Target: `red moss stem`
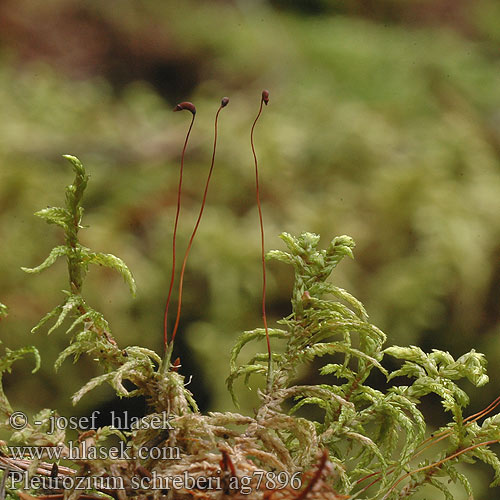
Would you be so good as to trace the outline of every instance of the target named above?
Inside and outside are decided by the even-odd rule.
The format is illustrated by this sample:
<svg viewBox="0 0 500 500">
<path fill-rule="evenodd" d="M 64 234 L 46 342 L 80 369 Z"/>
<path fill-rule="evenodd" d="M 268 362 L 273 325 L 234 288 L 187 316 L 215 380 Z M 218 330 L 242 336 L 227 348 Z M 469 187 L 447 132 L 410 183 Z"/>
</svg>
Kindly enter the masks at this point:
<svg viewBox="0 0 500 500">
<path fill-rule="evenodd" d="M 451 455 L 443 459 L 428 465 L 419 468 L 409 472 L 404 475 L 396 481 L 382 499 L 385 500 L 392 492 L 396 488 L 398 484 L 406 478 L 414 474 L 440 466 L 444 463 L 457 457 L 463 454 L 478 448 L 482 446 L 488 446 L 499 442 L 499 439 L 482 442 L 468 447 L 458 451 Z"/>
<path fill-rule="evenodd" d="M 263 104 L 267 105 L 269 101 L 269 93 L 267 90 L 263 90 L 258 113 L 252 125 L 250 137 L 251 147 L 253 155 L 255 168 L 256 190 L 256 198 L 259 217 L 261 237 L 261 249 L 262 271 L 262 316 L 265 330 L 268 354 L 268 365 L 267 388 L 268 392 L 270 391 L 272 382 L 272 355 L 267 321 L 266 306 L 266 277 L 265 254 L 265 245 L 263 220 L 260 197 L 259 181 L 258 162 L 253 139 L 255 127 L 259 119 L 263 109 Z"/>
<path fill-rule="evenodd" d="M 447 438 L 452 434 L 453 430 L 448 430 L 431 436 L 422 442 L 416 449 L 417 451 L 411 456 L 410 460 L 413 460 L 423 453 L 427 449 L 441 441 Z M 500 396 L 487 406 L 487 407 L 480 411 L 467 417 L 462 421 L 465 423 L 464 428 L 472 424 L 493 411 L 496 407 L 500 405 Z M 380 475 L 382 473 L 379 471 L 367 475 L 357 480 L 355 484 L 359 484 L 372 477 Z M 374 484 L 380 481 L 382 477 L 379 477 L 361 490 L 360 493 L 365 491 Z M 390 474 L 397 468 L 393 466 L 386 474 Z"/>
<path fill-rule="evenodd" d="M 215 117 L 215 125 L 213 149 L 211 163 L 205 186 L 202 202 L 197 220 L 188 244 L 184 257 L 181 270 L 179 282 L 178 299 L 177 314 L 175 324 L 173 330 L 171 342 L 173 343 L 178 329 L 180 318 L 182 303 L 183 284 L 186 265 L 188 257 L 192 244 L 200 223 L 202 217 L 206 202 L 209 185 L 213 171 L 215 158 L 218 132 L 218 119 L 220 111 L 228 104 L 229 100 L 226 96 L 222 100 Z"/>
<path fill-rule="evenodd" d="M 167 350 L 168 339 L 167 328 L 167 323 L 168 313 L 175 275 L 176 251 L 176 237 L 181 205 L 181 196 L 183 175 L 184 159 L 189 137 L 194 123 L 196 112 L 195 106 L 189 102 L 182 102 L 175 107 L 173 111 L 189 110 L 192 114 L 192 118 L 186 136 L 182 152 L 177 195 L 177 207 L 174 225 L 172 244 L 172 268 L 170 284 L 166 304 L 164 315 L 164 346 L 166 352 Z"/>
</svg>

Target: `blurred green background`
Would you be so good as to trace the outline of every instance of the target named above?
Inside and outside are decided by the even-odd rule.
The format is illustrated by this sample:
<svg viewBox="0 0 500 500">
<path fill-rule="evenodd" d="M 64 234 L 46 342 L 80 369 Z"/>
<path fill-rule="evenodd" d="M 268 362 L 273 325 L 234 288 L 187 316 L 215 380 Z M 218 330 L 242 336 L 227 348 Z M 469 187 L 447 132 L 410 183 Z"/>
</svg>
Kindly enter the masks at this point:
<svg viewBox="0 0 500 500">
<path fill-rule="evenodd" d="M 472 393 L 471 414 L 498 396 L 500 351 L 500 4 L 495 0 L 380 0 L 345 2 L 332 0 L 218 1 L 143 1 L 3 0 L 0 5 L 0 230 L 0 301 L 9 306 L 10 316 L 0 324 L 0 336 L 7 347 L 35 344 L 42 352 L 42 370 L 35 376 L 29 375 L 29 361 L 19 363 L 5 383 L 13 405 L 31 412 L 49 406 L 67 415 L 116 404 L 109 389 L 98 390 L 73 410 L 68 397 L 99 370 L 91 359 L 81 359 L 74 368 L 69 360 L 55 376 L 52 363 L 69 340 L 61 330 L 50 335 L 28 333 L 40 317 L 60 302 L 67 284 L 64 261 L 39 276 L 25 275 L 19 267 L 38 265 L 61 239 L 61 232 L 31 215 L 42 207 L 61 204 L 72 173 L 62 153 L 78 155 L 92 176 L 85 200 L 86 214 L 82 242 L 95 250 L 117 254 L 128 263 L 138 283 L 138 297 L 133 301 L 119 274 L 92 268 L 84 289 L 90 304 L 105 314 L 120 345 L 138 344 L 161 351 L 163 311 L 170 277 L 171 242 L 180 154 L 190 114 L 170 112 L 177 101 L 192 100 L 199 111 L 187 154 L 178 251 L 182 255 L 197 215 L 210 158 L 214 115 L 222 96 L 230 96 L 230 105 L 221 113 L 219 150 L 205 215 L 188 262 L 182 318 L 177 347 L 185 374 L 194 374 L 191 387 L 204 410 L 233 410 L 225 388 L 230 347 L 240 331 L 260 326 L 260 242 L 249 134 L 263 87 L 270 90 L 271 100 L 256 131 L 267 248 L 281 248 L 279 232 L 320 232 L 325 246 L 336 234 L 349 234 L 357 241 L 356 260 L 342 263 L 334 279 L 363 301 L 373 322 L 388 334 L 390 344 L 412 344 L 448 350 L 456 357 L 472 348 L 488 354 L 491 384 Z M 288 313 L 293 271 L 280 264 L 270 263 L 268 297 L 270 324 Z M 435 426 L 444 422 L 440 405 L 430 401 Z M 244 397 L 244 411 L 251 411 L 256 394 Z M 311 381 L 322 380 L 314 371 L 303 376 Z"/>
</svg>

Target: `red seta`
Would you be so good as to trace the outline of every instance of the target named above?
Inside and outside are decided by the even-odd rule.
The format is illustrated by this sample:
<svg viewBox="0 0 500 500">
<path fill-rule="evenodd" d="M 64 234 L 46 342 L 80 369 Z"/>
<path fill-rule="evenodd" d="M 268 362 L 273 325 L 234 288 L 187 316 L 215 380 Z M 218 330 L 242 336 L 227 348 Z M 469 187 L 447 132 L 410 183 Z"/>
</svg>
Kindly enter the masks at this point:
<svg viewBox="0 0 500 500">
<path fill-rule="evenodd" d="M 272 357 L 266 310 L 266 286 L 265 245 L 263 220 L 260 196 L 258 162 L 254 144 L 254 131 L 263 109 L 263 105 L 269 104 L 269 91 L 263 89 L 258 113 L 251 127 L 250 139 L 255 168 L 256 192 L 256 198 L 259 218 L 261 239 L 262 285 L 262 316 L 265 330 L 269 362 L 268 383 L 271 379 L 271 367 Z M 229 102 L 229 97 L 224 97 L 215 115 L 213 148 L 211 162 L 205 186 L 199 214 L 185 252 L 179 279 L 177 313 L 169 348 L 170 355 L 178 329 L 181 313 L 184 276 L 188 257 L 195 237 L 204 212 L 210 182 L 214 167 L 218 134 L 218 120 L 220 112 Z M 176 237 L 181 204 L 182 183 L 185 153 L 196 114 L 196 107 L 191 102 L 182 102 L 175 107 L 174 111 L 189 110 L 192 114 L 191 122 L 187 132 L 182 152 L 177 197 L 177 209 L 174 224 L 172 258 L 172 270 L 169 290 L 164 315 L 164 344 L 166 353 L 168 345 L 167 322 L 175 275 L 176 253 Z M 176 372 L 180 365 L 178 358 L 173 368 Z"/>
<path fill-rule="evenodd" d="M 262 213 L 260 197 L 259 181 L 258 162 L 253 139 L 255 127 L 262 113 L 264 103 L 266 107 L 269 102 L 269 90 L 263 90 L 262 93 L 260 105 L 258 113 L 252 125 L 250 137 L 251 147 L 254 159 L 256 186 L 256 198 L 259 217 L 261 237 L 261 249 L 262 271 L 262 316 L 265 330 L 269 361 L 269 366 L 271 366 L 271 351 L 270 340 L 267 322 L 266 305 L 266 276 L 265 253 L 265 244 L 263 218 Z"/>
<path fill-rule="evenodd" d="M 187 261 L 190 250 L 201 220 L 205 206 L 208 192 L 209 185 L 213 171 L 215 159 L 218 131 L 218 119 L 220 111 L 229 104 L 229 98 L 225 96 L 222 100 L 215 117 L 215 126 L 213 149 L 211 163 L 205 186 L 202 202 L 197 220 L 192 233 L 185 253 L 180 275 L 179 284 L 178 299 L 177 314 L 171 340 L 173 342 L 177 333 L 181 311 L 184 275 Z"/>
<path fill-rule="evenodd" d="M 176 251 L 176 237 L 181 205 L 181 198 L 183 174 L 184 160 L 186 150 L 189 138 L 194 122 L 196 114 L 196 107 L 190 102 L 183 102 L 178 104 L 177 104 L 173 110 L 174 112 L 178 111 L 187 110 L 191 112 L 192 117 L 186 136 L 182 152 L 177 195 L 177 206 L 173 232 L 172 247 L 172 267 L 170 284 L 166 304 L 164 315 L 164 343 L 165 351 L 167 348 L 168 341 L 167 332 L 167 321 L 169 306 L 170 303 L 175 275 Z"/>
</svg>

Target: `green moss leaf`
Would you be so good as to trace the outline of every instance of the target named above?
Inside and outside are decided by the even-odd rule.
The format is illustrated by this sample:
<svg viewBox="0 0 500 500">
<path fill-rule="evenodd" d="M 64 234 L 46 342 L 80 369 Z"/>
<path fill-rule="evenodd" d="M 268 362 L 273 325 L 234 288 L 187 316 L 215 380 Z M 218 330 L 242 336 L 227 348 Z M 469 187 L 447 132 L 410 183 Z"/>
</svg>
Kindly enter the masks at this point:
<svg viewBox="0 0 500 500">
<path fill-rule="evenodd" d="M 108 267 L 114 269 L 120 273 L 129 287 L 131 293 L 134 297 L 136 293 L 136 286 L 135 281 L 129 269 L 126 265 L 123 260 L 111 254 L 98 253 L 90 252 L 85 252 L 85 256 L 86 262 L 103 266 Z"/>
<path fill-rule="evenodd" d="M 69 254 L 70 250 L 67 246 L 58 246 L 53 248 L 49 255 L 43 263 L 36 267 L 32 268 L 21 267 L 22 270 L 27 273 L 38 273 L 48 268 L 55 263 L 58 257 L 64 256 Z"/>
</svg>

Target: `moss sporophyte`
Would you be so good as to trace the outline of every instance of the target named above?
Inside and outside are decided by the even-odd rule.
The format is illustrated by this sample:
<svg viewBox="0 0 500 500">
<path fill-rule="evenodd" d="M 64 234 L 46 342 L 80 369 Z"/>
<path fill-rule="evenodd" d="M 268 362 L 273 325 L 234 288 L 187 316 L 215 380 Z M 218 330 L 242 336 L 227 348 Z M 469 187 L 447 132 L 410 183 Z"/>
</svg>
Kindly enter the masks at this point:
<svg viewBox="0 0 500 500">
<path fill-rule="evenodd" d="M 329 280 L 332 273 L 345 256 L 353 257 L 354 241 L 348 236 L 338 236 L 322 249 L 319 236 L 312 233 L 280 235 L 287 249 L 266 252 L 254 131 L 270 93 L 262 91 L 258 112 L 250 128 L 250 148 L 254 161 L 257 208 L 261 240 L 263 326 L 241 333 L 232 349 L 227 386 L 237 406 L 235 382 L 242 378 L 246 385 L 253 374 L 264 378 L 257 409 L 250 416 L 236 412 L 201 413 L 185 379 L 179 357 L 172 361 L 181 314 L 183 287 L 188 257 L 203 215 L 215 162 L 219 115 L 230 99 L 223 98 L 215 114 L 213 150 L 199 213 L 184 254 L 178 280 L 176 317 L 169 336 L 169 311 L 176 275 L 176 238 L 181 207 L 184 160 L 197 109 L 190 101 L 178 104 L 174 110 L 192 113 L 181 156 L 172 242 L 172 266 L 164 316 L 163 355 L 141 346 L 120 347 L 106 319 L 88 303 L 82 288 L 90 265 L 107 266 L 121 273 L 133 296 L 136 292 L 135 280 L 124 262 L 113 255 L 94 251 L 79 242 L 83 213 L 82 200 L 89 178 L 79 158 L 66 155 L 76 177 L 66 189 L 65 206 L 42 209 L 36 215 L 64 230 L 64 244 L 55 247 L 41 265 L 23 271 L 36 274 L 50 267 L 61 256 L 67 261 L 69 281 L 62 303 L 45 315 L 33 329 L 34 333 L 51 322 L 48 334 L 69 323 L 70 343 L 55 360 L 56 371 L 68 357 L 88 356 L 99 364 L 102 373 L 86 382 L 71 398 L 74 404 L 100 384 L 109 384 L 120 398 L 145 397 L 148 408 L 141 425 L 127 429 L 114 426 L 79 428 L 78 448 L 109 450 L 116 441 L 128 452 L 126 459 L 111 454 L 81 455 L 62 466 L 50 451 L 59 450 L 58 458 L 68 457 L 75 444 L 66 437 L 67 427 L 50 425 L 60 419 L 53 410 L 44 409 L 14 430 L 11 424 L 16 414 L 0 384 L 1 429 L 10 432 L 9 445 L 4 445 L 0 466 L 4 469 L 0 490 L 2 498 L 140 498 L 162 495 L 169 499 L 253 499 L 282 500 L 411 498 L 423 488 L 434 487 L 448 500 L 454 499 L 449 483 L 459 483 L 472 499 L 471 485 L 459 464 L 480 460 L 494 468 L 493 486 L 500 484 L 500 461 L 491 446 L 500 440 L 498 407 L 500 397 L 480 412 L 468 416 L 464 413 L 470 399 L 458 383 L 464 378 L 478 388 L 488 382 L 485 357 L 473 350 L 455 359 L 447 352 L 435 350 L 428 354 L 418 347 L 386 346 L 386 335 L 370 322 L 361 301 Z M 295 276 L 291 300 L 291 314 L 269 327 L 266 312 L 266 259 L 274 259 L 291 266 Z M 430 435 L 421 402 L 429 393 L 439 398 L 450 421 Z M 6 349 L 0 360 L 0 381 L 17 360 L 31 353 L 35 358 L 35 372 L 41 360 L 34 346 L 15 350 Z M 304 386 L 297 382 L 299 370 L 314 361 L 326 383 Z M 240 363 L 240 356 L 247 344 L 260 341 L 266 348 Z M 370 385 L 376 371 L 392 383 L 383 389 Z M 21 455 L 14 456 L 11 442 L 23 443 Z M 178 450 L 175 459 L 166 459 L 161 450 Z M 151 425 L 167 415 L 168 427 Z M 21 475 L 25 482 L 15 482 L 9 470 Z M 321 410 L 302 417 L 309 405 Z M 388 370 L 384 358 L 391 357 L 394 370 Z M 2 326 L 7 309 L 0 303 Z M 50 487 L 41 478 L 53 479 Z M 36 447 L 38 455 L 28 454 Z"/>
</svg>

